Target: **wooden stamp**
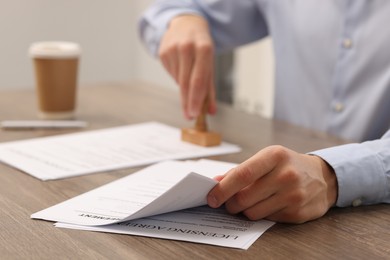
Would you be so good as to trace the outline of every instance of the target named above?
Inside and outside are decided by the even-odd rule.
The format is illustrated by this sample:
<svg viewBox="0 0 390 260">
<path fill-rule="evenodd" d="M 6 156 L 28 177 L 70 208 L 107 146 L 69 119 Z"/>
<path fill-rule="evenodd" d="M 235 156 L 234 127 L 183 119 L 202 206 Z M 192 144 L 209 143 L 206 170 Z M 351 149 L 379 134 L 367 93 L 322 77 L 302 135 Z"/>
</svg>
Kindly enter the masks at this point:
<svg viewBox="0 0 390 260">
<path fill-rule="evenodd" d="M 207 123 L 206 120 L 206 116 L 207 112 L 208 102 L 206 101 L 203 105 L 201 113 L 197 118 L 195 124 L 194 128 L 183 128 L 181 131 L 181 139 L 184 141 L 199 145 L 208 147 L 211 146 L 216 146 L 221 144 L 221 136 L 219 133 L 213 132 L 208 131 Z"/>
</svg>

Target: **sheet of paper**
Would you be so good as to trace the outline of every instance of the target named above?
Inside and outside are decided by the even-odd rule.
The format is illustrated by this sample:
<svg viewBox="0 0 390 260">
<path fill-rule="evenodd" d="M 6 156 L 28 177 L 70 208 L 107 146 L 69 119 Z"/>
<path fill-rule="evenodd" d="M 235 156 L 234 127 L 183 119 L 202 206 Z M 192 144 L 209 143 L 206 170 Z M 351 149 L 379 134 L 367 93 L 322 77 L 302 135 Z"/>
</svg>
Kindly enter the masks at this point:
<svg viewBox="0 0 390 260">
<path fill-rule="evenodd" d="M 119 223 L 105 226 L 81 226 L 63 223 L 55 223 L 56 227 L 82 230 L 103 232 L 124 234 L 176 240 L 208 244 L 234 248 L 247 249 L 269 228 L 276 223 L 264 220 L 258 221 L 250 221 L 244 217 L 229 215 L 223 208 L 217 209 L 213 209 L 203 205 L 202 207 L 192 208 L 174 212 Z"/>
<path fill-rule="evenodd" d="M 242 248 L 246 248 L 243 244 L 249 246 L 270 226 L 272 222 L 253 222 L 237 217 L 230 216 L 224 211 L 201 207 L 194 211 L 176 211 L 206 205 L 206 195 L 217 182 L 210 177 L 224 173 L 233 168 L 236 164 L 206 160 L 199 161 L 166 161 L 148 167 L 135 173 L 36 213 L 30 217 L 34 218 L 60 222 L 59 226 L 63 227 L 99 231 L 132 234 L 206 243 Z M 142 225 L 151 225 L 156 226 L 157 233 L 143 232 Z M 182 231 L 172 232 L 176 230 L 195 230 L 193 234 L 189 231 Z M 207 240 L 202 239 L 202 235 L 212 237 Z M 231 239 L 219 239 L 224 235 Z M 175 212 L 169 214 L 159 215 L 168 212 Z M 194 174 L 193 170 L 199 172 Z M 210 209 L 211 213 L 207 213 Z"/>
<path fill-rule="evenodd" d="M 116 222 L 139 218 L 206 204 L 206 196 L 208 192 L 217 182 L 210 177 L 223 173 L 234 167 L 234 164 L 213 162 L 209 160 L 205 161 L 201 160 L 200 162 L 188 161 L 167 161 L 155 164 L 125 177 L 78 196 L 32 215 L 33 218 L 37 218 L 81 225 L 102 225 L 111 224 Z M 199 173 L 193 173 L 192 169 L 199 171 Z"/>
<path fill-rule="evenodd" d="M 93 173 L 150 164 L 165 160 L 184 159 L 239 152 L 240 148 L 234 144 L 224 143 L 215 147 L 203 147 L 180 141 L 180 129 L 156 122 L 145 123 L 112 128 L 78 133 L 32 139 L 5 143 L 0 144 L 0 160 L 33 176 L 42 180 L 52 180 Z"/>
</svg>

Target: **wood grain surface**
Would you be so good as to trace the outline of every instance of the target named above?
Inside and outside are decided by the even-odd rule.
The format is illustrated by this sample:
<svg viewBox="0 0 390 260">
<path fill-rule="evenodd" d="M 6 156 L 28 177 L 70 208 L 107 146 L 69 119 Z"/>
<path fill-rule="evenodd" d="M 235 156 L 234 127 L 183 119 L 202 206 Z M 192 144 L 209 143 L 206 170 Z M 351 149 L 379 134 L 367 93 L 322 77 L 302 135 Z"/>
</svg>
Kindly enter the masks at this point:
<svg viewBox="0 0 390 260">
<path fill-rule="evenodd" d="M 277 224 L 270 229 L 247 250 L 241 250 L 184 242 L 143 237 L 62 229 L 53 227 L 52 223 L 30 219 L 31 214 L 129 174 L 140 168 L 134 168 L 88 175 L 61 180 L 44 182 L 6 165 L 0 163 L 0 259 L 386 259 L 390 259 L 390 205 L 380 205 L 350 208 L 332 208 L 323 218 L 300 225 Z M 186 121 L 181 112 L 178 92 L 173 90 L 138 82 L 126 84 L 110 83 L 91 86 L 83 86 L 78 90 L 77 119 L 88 121 L 89 127 L 80 131 L 144 122 L 154 120 L 180 128 L 193 126 L 193 122 Z M 242 146 L 242 152 L 236 154 L 211 157 L 213 159 L 240 163 L 260 149 L 272 144 L 280 144 L 301 152 L 306 152 L 344 143 L 343 141 L 309 130 L 237 111 L 228 106 L 219 104 L 217 116 L 208 118 L 210 129 L 222 134 L 224 140 Z M 0 91 L 0 120 L 23 119 L 36 119 L 37 105 L 34 89 Z M 0 142 L 69 133 L 75 130 L 0 130 Z"/>
</svg>

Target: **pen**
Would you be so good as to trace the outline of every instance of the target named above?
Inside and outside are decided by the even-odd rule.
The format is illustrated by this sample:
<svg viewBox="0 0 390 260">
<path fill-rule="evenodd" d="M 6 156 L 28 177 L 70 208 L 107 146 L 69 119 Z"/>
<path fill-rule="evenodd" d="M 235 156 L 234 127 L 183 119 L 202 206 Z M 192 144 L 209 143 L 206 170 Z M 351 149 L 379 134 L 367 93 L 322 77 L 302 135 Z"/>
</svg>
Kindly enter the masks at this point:
<svg viewBox="0 0 390 260">
<path fill-rule="evenodd" d="M 0 122 L 0 127 L 4 129 L 54 129 L 75 128 L 83 128 L 87 126 L 87 122 L 83 121 L 71 120 L 8 120 Z"/>
</svg>

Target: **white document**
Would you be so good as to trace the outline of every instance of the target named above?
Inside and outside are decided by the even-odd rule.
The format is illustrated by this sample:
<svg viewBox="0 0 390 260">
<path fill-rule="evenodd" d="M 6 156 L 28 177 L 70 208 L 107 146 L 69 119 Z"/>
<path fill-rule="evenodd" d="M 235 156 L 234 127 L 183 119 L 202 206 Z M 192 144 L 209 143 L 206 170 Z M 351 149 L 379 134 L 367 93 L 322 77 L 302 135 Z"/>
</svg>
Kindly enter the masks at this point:
<svg viewBox="0 0 390 260">
<path fill-rule="evenodd" d="M 207 206 L 202 206 L 164 214 L 103 226 L 82 226 L 63 223 L 55 223 L 56 227 L 99 232 L 115 233 L 150 237 L 185 241 L 243 249 L 247 249 L 268 229 L 276 223 L 267 220 L 255 221 L 251 221 L 244 217 L 229 215 L 223 208 L 213 209 Z"/>
<path fill-rule="evenodd" d="M 180 129 L 156 122 L 145 123 L 92 131 L 10 142 L 0 144 L 0 160 L 33 176 L 42 180 L 52 180 L 99 172 L 144 165 L 166 160 L 195 158 L 200 157 L 239 152 L 240 148 L 236 145 L 225 143 L 215 147 L 204 147 L 181 141 L 180 136 Z"/>
<path fill-rule="evenodd" d="M 61 222 L 56 224 L 60 227 L 97 231 L 129 234 L 197 242 L 246 249 L 264 232 L 274 223 L 266 221 L 253 222 L 243 218 L 228 215 L 223 209 L 212 209 L 205 207 L 195 208 L 206 204 L 206 197 L 208 193 L 217 182 L 210 177 L 223 174 L 235 166 L 235 164 L 205 160 L 198 161 L 169 161 L 155 164 L 128 176 L 36 213 L 31 216 L 33 218 Z M 187 208 L 194 208 L 189 210 L 179 211 Z M 163 213 L 173 212 L 168 214 Z"/>
</svg>

